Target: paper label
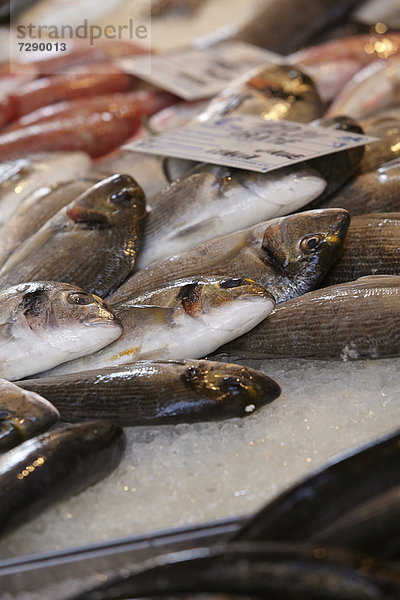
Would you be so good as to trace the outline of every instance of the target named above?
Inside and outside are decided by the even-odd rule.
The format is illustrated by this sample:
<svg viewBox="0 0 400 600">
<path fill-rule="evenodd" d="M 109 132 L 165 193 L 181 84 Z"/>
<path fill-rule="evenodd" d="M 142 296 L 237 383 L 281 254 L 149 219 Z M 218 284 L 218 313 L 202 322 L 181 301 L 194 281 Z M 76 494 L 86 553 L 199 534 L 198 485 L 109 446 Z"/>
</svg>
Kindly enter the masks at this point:
<svg viewBox="0 0 400 600">
<path fill-rule="evenodd" d="M 292 164 L 376 141 L 374 137 L 284 120 L 278 121 L 267 121 L 258 116 L 250 115 L 232 115 L 225 117 L 218 117 L 206 122 L 193 122 L 188 125 L 128 144 L 124 147 L 131 150 L 164 156 L 174 157 L 250 170 L 258 172 L 266 172 Z"/>
<path fill-rule="evenodd" d="M 238 41 L 229 41 L 210 47 L 199 49 L 188 48 L 169 53 L 151 55 L 150 70 L 149 67 L 149 56 L 144 55 L 132 58 L 123 58 L 118 61 L 118 65 L 126 71 L 169 91 L 186 100 L 196 100 L 211 97 L 225 89 L 230 82 L 255 67 L 271 63 L 278 64 L 284 62 L 284 57 L 251 44 Z"/>
</svg>

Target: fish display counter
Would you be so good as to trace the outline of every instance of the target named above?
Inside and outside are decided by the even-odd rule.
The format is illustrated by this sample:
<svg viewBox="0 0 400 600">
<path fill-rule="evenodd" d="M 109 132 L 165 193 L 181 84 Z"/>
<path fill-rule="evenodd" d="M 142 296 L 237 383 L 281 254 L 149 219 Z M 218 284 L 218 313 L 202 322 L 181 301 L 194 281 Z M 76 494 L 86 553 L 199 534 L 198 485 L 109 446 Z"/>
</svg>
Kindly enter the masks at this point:
<svg viewBox="0 0 400 600">
<path fill-rule="evenodd" d="M 400 150 L 398 9 L 389 0 L 380 14 L 376 2 L 267 0 L 232 3 L 232 15 L 219 0 L 162 0 L 134 5 L 144 24 L 151 24 L 154 76 L 158 58 L 172 57 L 158 81 L 135 70 L 150 49 L 136 40 L 75 40 L 66 53 L 43 52 L 0 63 L 0 444 L 0 600 L 75 600 L 239 593 L 246 597 L 312 598 L 393 599 L 400 597 L 400 478 L 397 466 L 400 452 L 400 317 Z M 213 149 L 214 163 L 197 163 L 191 138 L 200 126 L 247 118 L 278 126 L 278 156 L 287 162 L 267 172 L 254 168 L 244 135 L 242 151 Z M 0 3 L 0 52 L 5 53 L 13 33 L 28 22 L 79 27 L 83 12 L 92 26 L 114 28 L 129 19 L 130 2 L 114 0 L 107 6 L 56 0 L 14 4 L 10 22 L 6 3 Z M 214 92 L 187 98 L 187 87 L 169 81 L 189 50 L 203 56 Z M 161 156 L 141 149 L 140 144 L 162 143 L 182 127 L 189 133 L 182 150 Z M 223 47 L 223 43 L 253 44 L 236 74 Z M 301 144 L 305 154 L 293 161 L 295 143 Z M 304 150 L 315 139 L 324 151 Z"/>
</svg>

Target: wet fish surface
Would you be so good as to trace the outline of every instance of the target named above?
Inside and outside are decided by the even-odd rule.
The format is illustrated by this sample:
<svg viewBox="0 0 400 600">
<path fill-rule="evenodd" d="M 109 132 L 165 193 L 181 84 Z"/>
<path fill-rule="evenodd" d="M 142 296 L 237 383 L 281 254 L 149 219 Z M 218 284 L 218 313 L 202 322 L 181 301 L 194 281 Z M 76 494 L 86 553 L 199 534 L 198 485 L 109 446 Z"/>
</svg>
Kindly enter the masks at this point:
<svg viewBox="0 0 400 600">
<path fill-rule="evenodd" d="M 150 213 L 146 227 L 145 241 L 138 260 L 138 267 L 143 268 L 163 257 L 170 256 L 205 241 L 255 224 L 268 219 L 294 212 L 320 196 L 327 186 L 327 182 L 318 172 L 306 167 L 280 169 L 272 173 L 262 174 L 213 165 L 200 165 L 165 188 L 158 196 L 155 209 Z"/>
<path fill-rule="evenodd" d="M 234 540 L 269 540 L 304 541 L 318 537 L 319 531 L 323 530 L 360 506 L 400 484 L 400 473 L 398 467 L 400 448 L 400 433 L 398 429 L 360 447 L 333 458 L 324 466 L 279 495 L 275 499 L 253 515 L 234 536 Z M 340 495 L 336 492 L 340 488 Z"/>
<path fill-rule="evenodd" d="M 122 329 L 117 318 L 100 298 L 92 295 L 75 286 L 56 282 L 36 282 L 22 284 L 0 291 L 0 316 L 1 320 L 0 339 L 0 377 L 12 380 L 20 379 L 105 346 L 121 335 Z"/>
<path fill-rule="evenodd" d="M 59 421 L 60 415 L 57 409 L 47 400 L 38 394 L 32 391 L 27 391 L 4 379 L 0 379 L 0 453 L 4 452 L 32 437 L 44 432 L 49 429 Z"/>
<path fill-rule="evenodd" d="M 144 193 L 132 177 L 117 174 L 100 181 L 58 212 L 37 231 L 14 251 L 0 270 L 0 283 L 4 287 L 27 281 L 49 280 L 66 281 L 104 297 L 113 291 L 133 270 L 143 231 L 146 214 Z"/>
<path fill-rule="evenodd" d="M 49 376 L 115 366 L 136 360 L 200 358 L 205 356 L 227 340 L 231 339 L 252 328 L 270 313 L 275 304 L 274 297 L 260 285 L 249 279 L 220 277 L 200 277 L 183 279 L 169 283 L 124 302 L 112 304 L 112 310 L 119 318 L 123 328 L 123 334 L 119 343 L 112 344 L 102 352 L 89 355 L 43 374 Z"/>
<path fill-rule="evenodd" d="M 396 356 L 400 354 L 400 276 L 375 275 L 313 291 L 281 304 L 259 325 L 247 334 L 220 348 L 219 352 L 227 353 L 232 356 L 265 358 L 286 357 L 332 358 L 344 360 Z"/>
<path fill-rule="evenodd" d="M 170 600 L 174 597 L 203 598 L 197 595 L 203 593 L 219 594 L 218 598 L 247 596 L 286 600 L 301 599 L 334 600 L 338 598 L 349 600 L 396 599 L 400 589 L 399 571 L 390 565 L 366 555 L 361 555 L 328 547 L 320 548 L 305 544 L 242 542 L 220 547 L 200 548 L 160 556 L 144 565 L 133 567 L 122 575 L 111 577 L 95 588 L 74 596 L 71 600 L 124 600 L 147 597 L 165 597 Z M 216 600 L 216 596 L 206 597 L 206 600 Z"/>
<path fill-rule="evenodd" d="M 31 202 L 50 192 L 53 186 L 77 177 L 84 176 L 91 166 L 91 160 L 87 155 L 81 152 L 59 153 L 43 153 L 10 161 L 4 160 L 0 163 L 0 226 L 4 225 L 23 200 L 30 198 Z"/>
<path fill-rule="evenodd" d="M 88 173 L 86 177 L 67 182 L 54 185 L 48 192 L 38 197 L 34 194 L 21 201 L 16 209 L 8 219 L 6 225 L 2 229 L 0 235 L 0 265 L 2 265 L 11 253 L 24 241 L 34 233 L 62 208 L 71 202 L 90 187 L 94 185 L 102 177 L 96 177 Z"/>
<path fill-rule="evenodd" d="M 388 212 L 400 210 L 400 157 L 381 165 L 377 170 L 362 173 L 353 180 L 349 182 L 337 192 L 322 202 L 320 206 L 329 207 L 338 207 L 345 208 L 353 216 L 366 214 L 376 212 Z"/>
<path fill-rule="evenodd" d="M 72 422 L 98 418 L 108 419 L 121 425 L 128 426 L 216 420 L 249 415 L 255 410 L 278 397 L 280 393 L 279 385 L 267 376 L 253 369 L 237 365 L 202 360 L 198 361 L 192 360 L 138 362 L 117 367 L 82 372 L 68 375 L 34 379 L 18 382 L 24 388 L 45 394 L 59 409 L 63 419 Z"/>
<path fill-rule="evenodd" d="M 119 426 L 103 421 L 96 421 L 82 424 L 72 425 L 39 436 L 27 441 L 0 457 L 0 534 L 5 534 L 38 514 L 50 505 L 79 493 L 104 478 L 117 467 L 122 457 L 125 446 L 125 440 L 123 432 Z"/>
<path fill-rule="evenodd" d="M 340 257 L 349 223 L 349 214 L 341 209 L 317 209 L 266 221 L 252 227 L 202 243 L 182 253 L 158 261 L 132 275 L 110 296 L 109 301 L 113 303 L 129 299 L 148 290 L 179 278 L 204 275 L 223 275 L 233 277 L 240 277 L 244 274 L 264 286 L 273 296 L 278 303 L 311 290 L 321 282 L 332 265 Z"/>
<path fill-rule="evenodd" d="M 343 253 L 338 261 L 333 265 L 324 281 L 324 285 L 331 285 L 351 281 L 363 276 L 384 274 L 389 275 L 400 275 L 400 213 L 382 213 L 378 214 L 370 214 L 353 217 L 345 239 Z"/>
</svg>

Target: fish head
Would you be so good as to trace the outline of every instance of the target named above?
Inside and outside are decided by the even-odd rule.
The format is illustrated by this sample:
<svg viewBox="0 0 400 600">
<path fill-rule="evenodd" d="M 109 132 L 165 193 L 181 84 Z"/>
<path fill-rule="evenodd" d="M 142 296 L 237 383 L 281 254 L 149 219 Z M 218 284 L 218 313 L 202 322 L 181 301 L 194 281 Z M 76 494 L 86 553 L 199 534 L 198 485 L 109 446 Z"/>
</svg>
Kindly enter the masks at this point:
<svg viewBox="0 0 400 600">
<path fill-rule="evenodd" d="M 115 223 L 127 222 L 128 216 L 133 214 L 137 217 L 145 217 L 146 213 L 144 192 L 138 183 L 130 175 L 115 174 L 96 183 L 83 193 L 72 203 L 66 209 L 66 214 L 75 224 L 79 224 L 86 229 L 110 229 Z"/>
<path fill-rule="evenodd" d="M 248 79 L 245 86 L 251 95 L 254 105 L 258 104 L 259 110 L 257 111 L 264 119 L 271 120 L 290 119 L 302 122 L 308 122 L 320 116 L 323 111 L 322 102 L 315 85 L 311 78 L 297 67 L 286 65 L 269 65 L 268 67 L 259 69 L 253 76 Z"/>
<path fill-rule="evenodd" d="M 204 277 L 201 279 L 192 281 L 183 285 L 178 292 L 177 298 L 186 314 L 213 329 L 230 332 L 237 332 L 237 337 L 257 324 L 273 310 L 275 303 L 273 296 L 261 285 L 250 279 L 240 278 Z"/>
<path fill-rule="evenodd" d="M 220 407 L 220 417 L 227 417 L 227 410 L 232 416 L 249 415 L 257 409 L 277 398 L 281 392 L 279 385 L 271 378 L 256 370 L 238 365 L 204 360 L 205 361 L 191 361 L 181 376 L 181 380 L 191 389 L 196 391 L 203 397 L 210 397 L 215 403 L 213 410 L 213 417 L 218 419 L 218 404 Z"/>
<path fill-rule="evenodd" d="M 58 410 L 48 401 L 40 396 L 39 394 L 22 389 L 8 381 L 0 378 L 0 450 L 12 447 L 32 437 L 49 429 L 59 421 L 60 417 Z"/>
<path fill-rule="evenodd" d="M 265 228 L 262 244 L 263 259 L 266 264 L 296 284 L 304 282 L 305 291 L 310 290 L 321 281 L 335 261 L 340 257 L 350 221 L 350 214 L 344 209 L 319 209 L 298 213 L 275 219 Z"/>
<path fill-rule="evenodd" d="M 72 357 L 83 355 L 101 348 L 118 338 L 122 332 L 122 328 L 117 318 L 102 299 L 75 286 L 63 283 L 51 282 L 40 282 L 27 285 L 22 296 L 19 307 L 30 333 L 35 335 L 37 340 L 49 346 L 49 353 L 52 349 Z"/>
</svg>

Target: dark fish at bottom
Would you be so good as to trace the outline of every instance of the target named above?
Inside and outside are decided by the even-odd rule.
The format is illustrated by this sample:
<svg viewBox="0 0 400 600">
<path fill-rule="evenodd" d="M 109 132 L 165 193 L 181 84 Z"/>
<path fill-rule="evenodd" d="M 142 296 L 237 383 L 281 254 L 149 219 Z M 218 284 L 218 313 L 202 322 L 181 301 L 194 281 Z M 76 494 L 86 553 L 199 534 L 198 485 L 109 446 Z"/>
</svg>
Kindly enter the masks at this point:
<svg viewBox="0 0 400 600">
<path fill-rule="evenodd" d="M 47 430 L 57 423 L 60 417 L 58 410 L 48 401 L 36 393 L 24 390 L 9 381 L 4 379 L 0 379 L 0 453 L 8 450 L 26 440 Z"/>
<path fill-rule="evenodd" d="M 106 418 L 125 426 L 149 424 L 161 424 L 215 420 L 245 416 L 279 396 L 280 388 L 271 378 L 253 369 L 238 365 L 201 360 L 172 360 L 139 362 L 121 366 L 52 377 L 26 380 L 19 383 L 23 388 L 43 393 L 58 407 L 64 420 L 75 421 L 97 418 Z"/>
<path fill-rule="evenodd" d="M 234 536 L 234 540 L 274 540 L 295 541 L 316 540 L 322 544 L 324 540 L 323 531 L 350 514 L 365 503 L 378 497 L 392 488 L 400 485 L 400 430 L 398 429 L 381 438 L 333 459 L 316 472 L 308 476 L 278 496 L 250 518 Z M 333 539 L 329 543 L 335 543 Z"/>
<path fill-rule="evenodd" d="M 129 600 L 136 598 L 166 597 L 171 598 L 182 597 L 189 599 L 200 593 L 243 595 L 275 600 L 396 600 L 400 592 L 400 573 L 397 569 L 369 556 L 357 555 L 347 551 L 301 544 L 255 543 L 241 543 L 219 548 L 202 548 L 158 557 L 144 567 L 136 565 L 129 571 L 115 577 L 105 577 L 106 582 L 91 590 L 79 594 L 68 600 Z"/>
<path fill-rule="evenodd" d="M 77 494 L 110 474 L 120 461 L 125 447 L 125 439 L 122 429 L 116 425 L 103 421 L 96 421 L 88 423 L 64 427 L 53 432 L 44 434 L 27 441 L 0 457 L 0 534 L 4 534 L 39 514 L 43 510 L 52 504 Z"/>
</svg>

